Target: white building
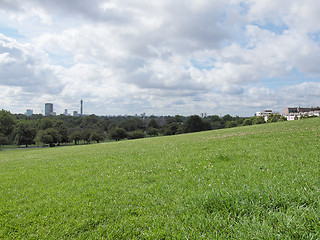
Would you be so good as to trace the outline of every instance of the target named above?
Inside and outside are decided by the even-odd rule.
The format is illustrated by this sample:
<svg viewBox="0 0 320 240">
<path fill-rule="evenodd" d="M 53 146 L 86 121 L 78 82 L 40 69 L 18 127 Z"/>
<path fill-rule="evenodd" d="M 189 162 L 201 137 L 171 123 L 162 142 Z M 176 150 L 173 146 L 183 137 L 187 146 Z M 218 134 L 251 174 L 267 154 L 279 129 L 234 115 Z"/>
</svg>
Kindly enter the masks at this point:
<svg viewBox="0 0 320 240">
<path fill-rule="evenodd" d="M 255 116 L 257 117 L 261 116 L 264 117 L 264 120 L 267 121 L 269 116 L 269 115 L 273 114 L 272 110 L 266 110 L 263 112 L 256 112 Z"/>
</svg>

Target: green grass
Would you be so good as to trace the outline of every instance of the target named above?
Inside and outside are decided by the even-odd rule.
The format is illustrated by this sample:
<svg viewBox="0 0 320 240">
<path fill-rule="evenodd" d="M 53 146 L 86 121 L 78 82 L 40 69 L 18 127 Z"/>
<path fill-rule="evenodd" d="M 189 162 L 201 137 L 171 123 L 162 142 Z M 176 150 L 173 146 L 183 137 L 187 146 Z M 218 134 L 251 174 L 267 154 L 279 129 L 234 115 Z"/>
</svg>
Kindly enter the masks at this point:
<svg viewBox="0 0 320 240">
<path fill-rule="evenodd" d="M 174 136 L 143 139 L 90 145 L 0 152 L 0 238 L 15 239 L 320 239 L 320 118 L 296 121 L 268 124 Z"/>
</svg>

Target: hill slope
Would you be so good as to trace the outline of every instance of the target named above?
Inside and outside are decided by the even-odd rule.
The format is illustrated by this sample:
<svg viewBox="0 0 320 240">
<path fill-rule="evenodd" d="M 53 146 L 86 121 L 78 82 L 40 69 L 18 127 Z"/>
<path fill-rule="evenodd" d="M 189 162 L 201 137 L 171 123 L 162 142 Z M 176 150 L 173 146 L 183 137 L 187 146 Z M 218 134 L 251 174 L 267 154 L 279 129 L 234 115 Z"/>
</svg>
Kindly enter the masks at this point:
<svg viewBox="0 0 320 240">
<path fill-rule="evenodd" d="M 165 137 L 117 142 L 113 143 L 45 149 L 38 149 L 0 152 L 0 238 L 82 239 L 103 238 L 110 239 L 141 238 L 145 239 L 170 238 L 206 239 L 211 238 L 255 239 L 286 238 L 315 239 L 320 237 L 320 155 L 319 151 L 320 139 L 320 118 L 261 125 Z"/>
</svg>

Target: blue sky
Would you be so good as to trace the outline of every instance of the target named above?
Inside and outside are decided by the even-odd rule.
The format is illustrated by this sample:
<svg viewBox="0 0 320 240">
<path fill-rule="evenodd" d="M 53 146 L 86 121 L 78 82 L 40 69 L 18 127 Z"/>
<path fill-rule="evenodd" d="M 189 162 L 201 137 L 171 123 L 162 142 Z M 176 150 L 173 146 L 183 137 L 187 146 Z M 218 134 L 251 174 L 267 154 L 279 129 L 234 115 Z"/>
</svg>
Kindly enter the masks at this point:
<svg viewBox="0 0 320 240">
<path fill-rule="evenodd" d="M 6 36 L 10 37 L 11 38 L 18 39 L 20 40 L 24 38 L 24 36 L 20 34 L 19 35 L 18 29 L 8 27 L 4 26 L 0 26 L 0 32 Z"/>
<path fill-rule="evenodd" d="M 225 1 L 219 0 L 158 1 L 136 0 L 110 0 L 74 1 L 50 0 L 43 2 L 37 0 L 23 1 L 13 0 L 9 2 L 0 0 L 0 89 L 1 95 L 0 108 L 23 114 L 28 109 L 33 109 L 35 113 L 43 113 L 45 102 L 52 102 L 58 115 L 67 109 L 71 112 L 79 109 L 79 102 L 83 98 L 86 113 L 99 115 L 138 114 L 142 113 L 158 115 L 187 115 L 204 113 L 222 115 L 227 114 L 243 116 L 252 116 L 255 112 L 271 109 L 278 113 L 288 106 L 320 106 L 320 30 L 319 1 L 313 0 L 300 1 L 296 0 Z"/>
</svg>

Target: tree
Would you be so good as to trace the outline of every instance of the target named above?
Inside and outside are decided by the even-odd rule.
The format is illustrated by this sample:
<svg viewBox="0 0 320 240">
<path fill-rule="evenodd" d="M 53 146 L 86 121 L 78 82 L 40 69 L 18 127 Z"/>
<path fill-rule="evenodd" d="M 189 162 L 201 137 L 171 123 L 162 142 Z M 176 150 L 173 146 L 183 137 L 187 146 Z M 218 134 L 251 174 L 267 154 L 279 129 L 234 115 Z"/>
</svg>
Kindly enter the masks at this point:
<svg viewBox="0 0 320 240">
<path fill-rule="evenodd" d="M 127 137 L 127 133 L 125 129 L 117 127 L 113 129 L 112 129 L 110 133 L 110 138 L 115 140 L 118 141 L 122 139 L 125 139 Z"/>
<path fill-rule="evenodd" d="M 153 117 L 148 124 L 147 127 L 150 128 L 158 129 L 159 127 L 158 123 L 157 122 Z"/>
<path fill-rule="evenodd" d="M 75 145 L 77 145 L 82 138 L 82 135 L 80 130 L 77 130 L 73 132 L 69 137 L 70 140 L 75 142 Z"/>
<path fill-rule="evenodd" d="M 98 132 L 93 132 L 90 136 L 90 140 L 92 141 L 96 141 L 98 144 L 99 142 L 104 140 L 104 135 Z"/>
<path fill-rule="evenodd" d="M 39 127 L 43 130 L 45 130 L 49 128 L 53 128 L 54 124 L 54 121 L 51 119 L 47 117 L 44 117 L 46 118 L 40 120 L 39 125 L 40 125 Z"/>
<path fill-rule="evenodd" d="M 193 116 L 189 116 L 186 122 L 185 129 L 185 131 L 190 133 L 191 132 L 195 132 L 204 131 L 205 129 L 205 124 L 202 119 L 197 115 L 191 115 Z"/>
<path fill-rule="evenodd" d="M 8 137 L 6 136 L 2 133 L 0 133 L 0 147 L 9 143 Z"/>
<path fill-rule="evenodd" d="M 254 123 L 252 124 L 261 124 L 265 123 L 264 117 L 262 116 L 257 116 L 259 117 L 254 117 L 252 122 Z"/>
<path fill-rule="evenodd" d="M 128 133 L 128 139 L 136 139 L 143 138 L 145 137 L 145 133 L 143 131 L 139 130 L 137 131 L 135 131 Z"/>
<path fill-rule="evenodd" d="M 66 127 L 64 122 L 60 120 L 56 122 L 55 122 L 53 126 L 53 128 L 57 130 L 61 136 L 61 142 L 68 142 L 68 131 Z"/>
<path fill-rule="evenodd" d="M 223 120 L 217 115 L 213 115 L 209 117 L 209 118 L 211 129 L 219 129 L 223 128 Z"/>
<path fill-rule="evenodd" d="M 28 122 L 20 122 L 15 130 L 15 140 L 18 145 L 26 145 L 26 147 L 29 147 L 27 146 L 35 143 L 35 139 L 37 132 L 35 128 Z"/>
<path fill-rule="evenodd" d="M 87 143 L 88 144 L 90 144 L 90 139 L 92 132 L 92 130 L 88 129 L 82 129 L 81 134 L 81 139 Z"/>
<path fill-rule="evenodd" d="M 227 123 L 228 122 L 234 120 L 232 116 L 228 114 L 224 115 L 222 118 L 223 122 Z"/>
<path fill-rule="evenodd" d="M 232 128 L 237 126 L 237 123 L 234 121 L 228 121 L 226 124 L 226 128 Z"/>
<path fill-rule="evenodd" d="M 177 132 L 179 127 L 178 123 L 174 122 L 173 122 L 169 124 L 166 124 L 163 128 L 163 134 L 166 135 L 175 135 Z"/>
<path fill-rule="evenodd" d="M 283 121 L 287 121 L 286 117 L 282 116 L 279 114 L 270 114 L 268 117 L 267 123 L 268 122 L 274 122 Z"/>
<path fill-rule="evenodd" d="M 175 115 L 174 120 L 176 122 L 179 124 L 182 124 L 183 122 L 184 117 L 180 115 Z"/>
<path fill-rule="evenodd" d="M 157 136 L 159 133 L 158 129 L 152 127 L 148 127 L 146 133 L 151 136 Z"/>
<path fill-rule="evenodd" d="M 9 138 L 12 132 L 13 134 L 14 127 L 16 123 L 16 121 L 13 115 L 8 111 L 6 111 L 2 109 L 0 112 L 0 133 L 1 133 L 5 136 Z"/>
<path fill-rule="evenodd" d="M 51 148 L 52 147 L 53 147 L 55 143 L 60 143 L 62 138 L 61 134 L 55 129 L 53 128 L 49 128 L 45 130 L 39 132 L 38 137 L 39 141 L 45 144 L 49 144 Z"/>
<path fill-rule="evenodd" d="M 252 119 L 249 118 L 244 120 L 242 125 L 245 126 L 252 125 L 253 123 Z"/>
<path fill-rule="evenodd" d="M 211 122 L 220 122 L 223 120 L 217 115 L 213 115 L 209 117 Z"/>
</svg>

